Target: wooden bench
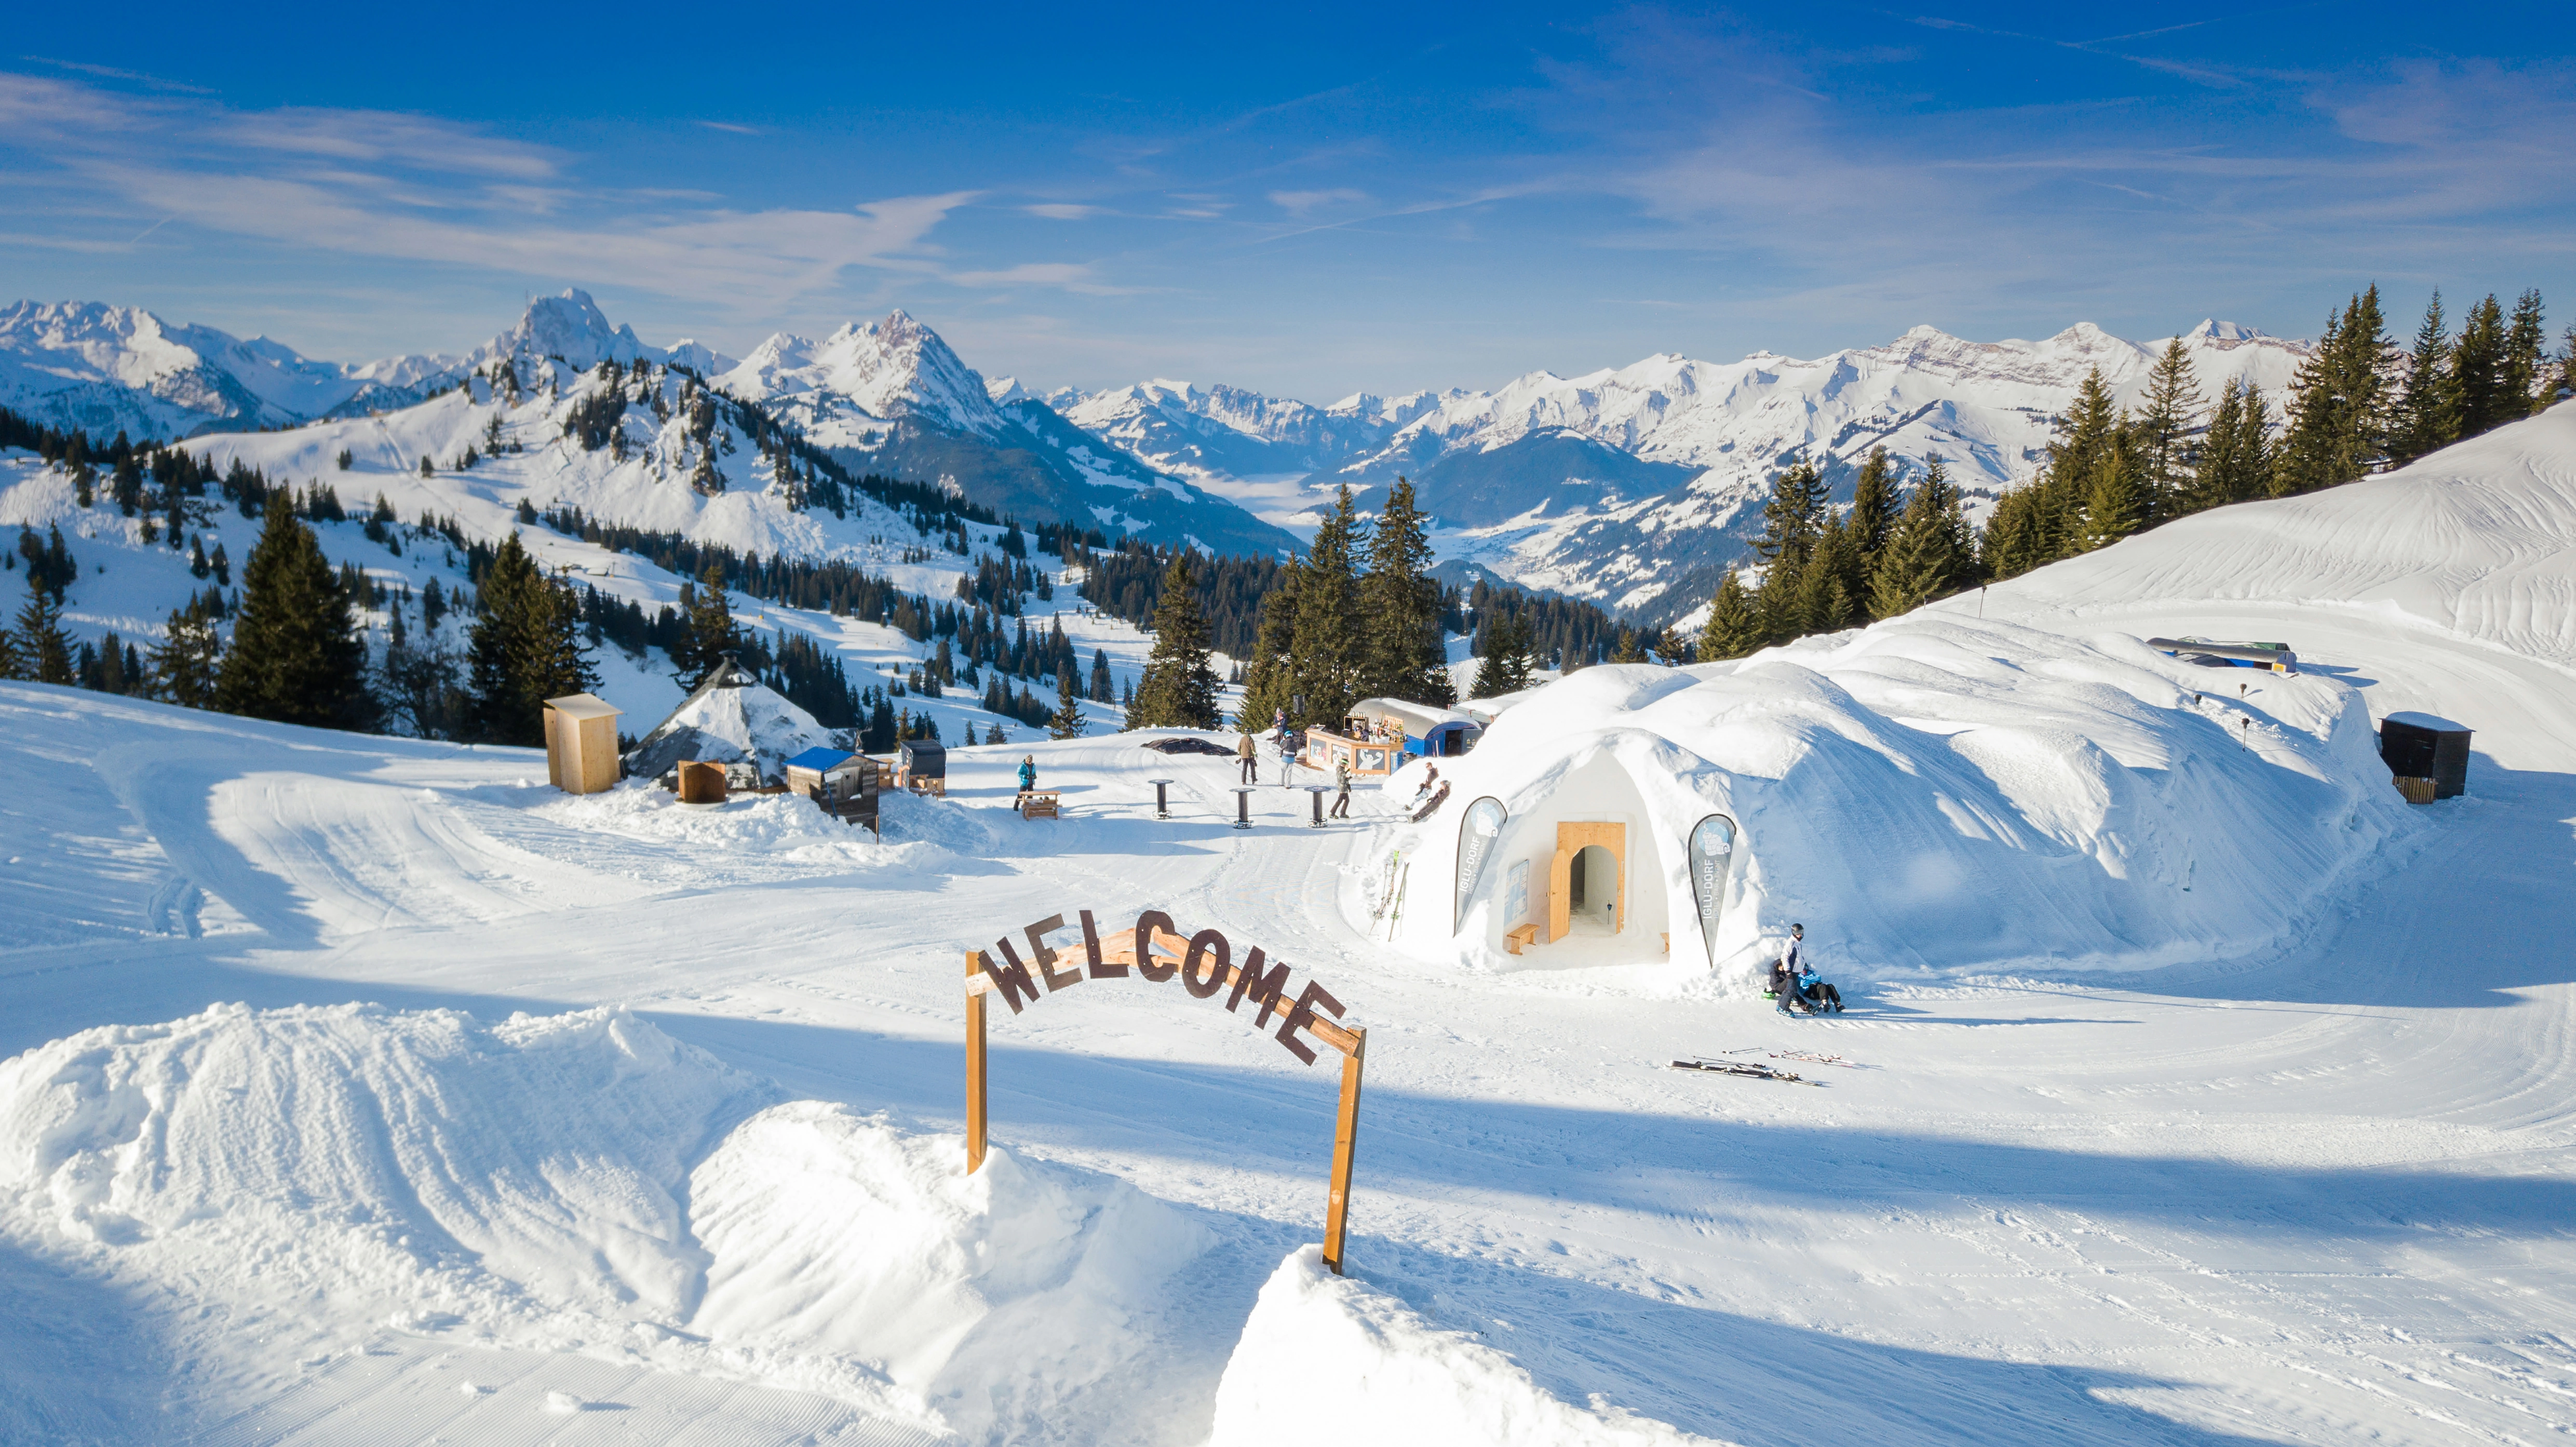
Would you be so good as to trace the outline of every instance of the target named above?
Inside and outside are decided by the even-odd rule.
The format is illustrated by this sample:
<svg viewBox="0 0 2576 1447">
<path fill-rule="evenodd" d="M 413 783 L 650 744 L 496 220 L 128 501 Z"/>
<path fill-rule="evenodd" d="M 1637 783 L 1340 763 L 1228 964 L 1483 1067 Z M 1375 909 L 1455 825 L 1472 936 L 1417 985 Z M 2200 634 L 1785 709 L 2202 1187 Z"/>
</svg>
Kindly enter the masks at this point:
<svg viewBox="0 0 2576 1447">
<path fill-rule="evenodd" d="M 1505 932 L 1505 946 L 1508 953 L 1516 956 L 1522 953 L 1524 947 L 1534 944 L 1537 927 L 1535 923 L 1525 923 Z"/>
<path fill-rule="evenodd" d="M 1060 790 L 1024 790 L 1017 795 L 1015 806 L 1024 819 L 1049 818 L 1060 818 Z"/>
</svg>

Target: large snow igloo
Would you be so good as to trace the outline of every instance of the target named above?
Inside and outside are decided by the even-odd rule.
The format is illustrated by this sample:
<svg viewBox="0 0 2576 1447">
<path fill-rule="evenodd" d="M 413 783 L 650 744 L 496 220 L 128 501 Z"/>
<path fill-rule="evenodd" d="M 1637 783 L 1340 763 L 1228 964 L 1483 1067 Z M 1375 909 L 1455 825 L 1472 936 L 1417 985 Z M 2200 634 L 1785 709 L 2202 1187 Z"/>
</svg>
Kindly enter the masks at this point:
<svg viewBox="0 0 2576 1447">
<path fill-rule="evenodd" d="M 1408 954 L 1500 971 L 1657 963 L 1752 984 L 1793 921 L 1806 923 L 1810 950 L 1830 972 L 1866 978 L 2020 969 L 2142 969 L 2255 956 L 2308 929 L 2337 881 L 2367 864 L 2404 821 L 2357 692 L 2327 677 L 2272 677 L 2245 699 L 2207 692 L 2207 674 L 2122 635 L 2067 636 L 2001 623 L 1917 615 L 1716 665 L 1598 665 L 1532 691 L 1494 718 L 1473 754 L 1438 761 L 1451 792 L 1431 818 L 1378 832 L 1370 905 L 1393 883 L 1404 894 L 1391 942 Z M 1714 817 L 1728 849 L 1702 853 L 1690 841 Z M 1694 870 L 1713 886 L 1712 928 L 1702 929 Z"/>
</svg>

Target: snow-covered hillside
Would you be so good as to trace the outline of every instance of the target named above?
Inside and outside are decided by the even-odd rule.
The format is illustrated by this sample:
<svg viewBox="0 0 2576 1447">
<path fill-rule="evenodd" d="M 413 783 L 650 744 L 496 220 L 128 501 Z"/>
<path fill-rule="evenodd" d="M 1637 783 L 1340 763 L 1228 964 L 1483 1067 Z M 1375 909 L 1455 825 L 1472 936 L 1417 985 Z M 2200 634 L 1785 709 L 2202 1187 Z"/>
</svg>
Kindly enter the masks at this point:
<svg viewBox="0 0 2576 1447">
<path fill-rule="evenodd" d="M 1967 598 L 1857 633 L 1706 670 L 1596 668 L 1536 691 L 1452 767 L 1450 803 L 1418 829 L 1404 819 L 1418 764 L 1326 828 L 1272 762 L 1240 806 L 1233 759 L 1143 750 L 1134 735 L 952 750 L 947 798 L 888 797 L 879 841 L 788 795 L 692 807 L 649 787 L 557 794 L 536 751 L 321 733 L 44 685 L 0 683 L 0 1154 L 0 1439 L 336 1446 L 396 1439 L 1263 1445 L 1330 1431 L 1344 1442 L 1938 1444 L 2536 1442 L 2576 1431 L 2576 982 L 2557 943 L 2575 933 L 2576 703 L 2560 589 L 2576 540 L 2576 410 L 2562 408 L 2375 483 L 2193 518 Z M 1737 807 L 1747 863 L 1715 970 L 1686 915 L 1496 959 L 1432 947 L 1458 900 L 1441 868 L 1476 787 L 1615 814 L 1593 764 L 1609 753 L 1640 790 Z M 962 1171 L 962 957 L 1087 910 L 1112 934 L 1150 908 L 1264 954 L 1367 1039 L 1346 1278 L 1317 1265 L 1338 1071 L 1282 1050 L 1277 1019 L 1141 975 L 1068 978 L 990 1024 L 991 1160 Z M 2376 778 L 2357 724 L 2405 707 L 2477 727 L 2468 797 L 2410 808 Z M 1849 1012 L 1785 1021 L 1739 972 L 1796 922 Z M 2291 640 L 2301 677 L 2188 668 L 2144 651 L 2141 632 Z M 1066 816 L 1026 821 L 1010 808 L 1025 755 Z M 140 563 L 92 538 L 80 591 Z M 1669 1069 L 1690 1058 L 1784 1071 L 1796 1081 Z M 1689 809 L 1637 815 L 1669 850 Z"/>
</svg>

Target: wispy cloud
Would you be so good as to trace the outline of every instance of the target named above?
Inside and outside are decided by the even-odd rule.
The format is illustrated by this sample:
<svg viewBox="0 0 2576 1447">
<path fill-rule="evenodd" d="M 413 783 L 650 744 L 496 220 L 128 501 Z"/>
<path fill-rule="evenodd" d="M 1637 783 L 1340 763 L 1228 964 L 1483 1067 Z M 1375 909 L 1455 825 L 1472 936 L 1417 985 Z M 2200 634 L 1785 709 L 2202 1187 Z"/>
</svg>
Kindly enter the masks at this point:
<svg viewBox="0 0 2576 1447">
<path fill-rule="evenodd" d="M 1041 203 L 1026 206 L 1022 209 L 1029 214 L 1047 219 L 1073 221 L 1106 214 L 1106 208 L 1089 205 L 1069 203 Z"/>
<path fill-rule="evenodd" d="M 1269 192 L 1267 197 L 1273 204 L 1294 217 L 1303 218 L 1320 208 L 1361 204 L 1369 200 L 1367 193 L 1354 188 L 1341 187 L 1321 190 L 1276 190 Z"/>
<path fill-rule="evenodd" d="M 831 290 L 852 269 L 970 288 L 1049 287 L 1099 296 L 1123 293 L 1084 264 L 1056 262 L 957 269 L 929 239 L 935 229 L 981 193 L 969 190 L 870 199 L 839 209 L 732 209 L 701 192 L 606 192 L 582 183 L 572 154 L 435 117 L 389 112 L 292 108 L 241 110 L 191 98 L 139 97 L 58 79 L 0 73 L 0 144 L 39 160 L 46 185 L 86 200 L 51 210 L 68 228 L 76 211 L 156 229 L 170 224 L 361 257 L 449 264 L 540 276 L 599 280 L 749 312 L 777 312 L 798 297 Z M 108 236 L 69 234 L 21 243 L 90 250 L 131 245 Z M 715 129 L 750 133 L 750 128 L 706 120 Z"/>
<path fill-rule="evenodd" d="M 699 119 L 694 123 L 702 127 L 722 132 L 748 136 L 759 136 L 765 134 L 763 130 L 751 126 L 708 119 Z"/>
<path fill-rule="evenodd" d="M 158 77 L 146 73 L 94 64 L 26 54 L 20 58 L 30 63 L 54 69 L 141 85 L 147 88 L 169 92 L 200 95 L 215 94 L 208 88 Z"/>
</svg>

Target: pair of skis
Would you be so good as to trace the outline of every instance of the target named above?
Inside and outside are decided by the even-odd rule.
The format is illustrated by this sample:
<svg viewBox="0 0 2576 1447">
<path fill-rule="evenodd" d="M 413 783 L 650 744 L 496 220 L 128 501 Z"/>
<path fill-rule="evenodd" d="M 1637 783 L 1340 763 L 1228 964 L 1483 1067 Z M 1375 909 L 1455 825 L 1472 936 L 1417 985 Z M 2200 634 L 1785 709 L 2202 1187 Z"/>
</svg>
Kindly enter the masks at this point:
<svg viewBox="0 0 2576 1447">
<path fill-rule="evenodd" d="M 1744 1078 L 1820 1086 L 1822 1081 L 1807 1081 L 1797 1074 L 1755 1062 L 1721 1059 L 1694 1058 L 1690 1060 L 1675 1060 L 1670 1063 L 1672 1068 L 1730 1075 Z"/>
<path fill-rule="evenodd" d="M 1801 1049 L 1784 1051 L 1767 1051 L 1768 1058 L 1800 1061 L 1812 1064 L 1854 1069 L 1870 1068 L 1839 1055 Z M 1764 1051 L 1766 1047 L 1744 1047 L 1724 1053 L 1731 1056 Z"/>
</svg>

